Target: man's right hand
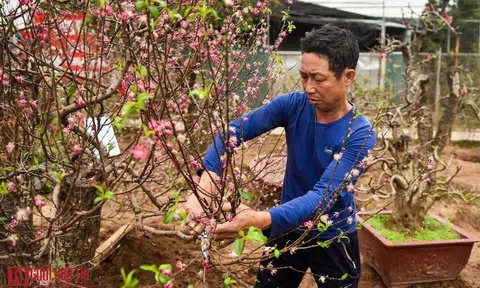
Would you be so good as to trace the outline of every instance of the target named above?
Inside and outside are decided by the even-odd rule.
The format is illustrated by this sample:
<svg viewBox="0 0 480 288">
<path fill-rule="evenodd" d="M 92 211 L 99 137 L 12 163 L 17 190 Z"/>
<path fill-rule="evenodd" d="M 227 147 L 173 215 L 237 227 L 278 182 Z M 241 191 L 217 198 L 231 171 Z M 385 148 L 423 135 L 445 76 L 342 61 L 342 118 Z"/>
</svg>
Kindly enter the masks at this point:
<svg viewBox="0 0 480 288">
<path fill-rule="evenodd" d="M 184 205 L 184 207 L 189 216 L 186 224 L 189 234 L 195 236 L 203 232 L 205 225 L 201 222 L 197 222 L 196 219 L 199 218 L 203 219 L 206 215 L 198 199 L 193 192 L 187 199 Z M 216 173 L 206 170 L 202 174 L 199 182 L 197 187 L 197 191 L 200 196 L 208 203 L 208 207 L 211 203 L 211 196 L 215 195 L 217 191 L 214 181 L 215 181 L 219 178 Z M 192 215 L 196 216 L 192 220 Z"/>
<path fill-rule="evenodd" d="M 206 215 L 196 195 L 192 193 L 187 199 L 184 205 L 185 209 L 188 214 L 188 219 L 186 224 L 189 234 L 195 236 L 203 232 L 205 226 L 202 222 L 198 223 L 196 220 L 197 217 L 202 218 Z M 194 218 L 192 219 L 191 215 L 194 215 Z"/>
</svg>

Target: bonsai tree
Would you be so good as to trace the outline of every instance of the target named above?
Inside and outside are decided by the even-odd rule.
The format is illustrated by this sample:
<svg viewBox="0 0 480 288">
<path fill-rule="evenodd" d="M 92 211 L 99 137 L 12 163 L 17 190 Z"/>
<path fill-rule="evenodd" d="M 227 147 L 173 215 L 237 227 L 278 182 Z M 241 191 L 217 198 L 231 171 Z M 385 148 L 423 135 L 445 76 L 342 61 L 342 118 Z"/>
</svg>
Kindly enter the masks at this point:
<svg viewBox="0 0 480 288">
<path fill-rule="evenodd" d="M 394 206 L 390 224 L 395 230 L 415 232 L 423 226 L 423 221 L 429 210 L 436 201 L 447 196 L 459 196 L 468 201 L 473 201 L 478 197 L 465 194 L 451 185 L 452 180 L 460 170 L 459 166 L 452 175 L 446 175 L 447 162 L 441 158 L 441 153 L 447 144 L 459 109 L 463 105 L 471 105 L 474 110 L 478 108 L 469 97 L 468 91 L 474 89 L 463 86 L 461 80 L 461 74 L 462 68 L 458 66 L 458 58 L 454 67 L 449 68 L 448 77 L 449 94 L 440 100 L 446 105 L 438 123 L 434 124 L 429 99 L 426 91 L 429 78 L 426 68 L 426 64 L 431 61 L 430 57 L 425 58 L 421 53 L 422 43 L 428 37 L 445 28 L 455 33 L 455 29 L 451 25 L 452 18 L 448 15 L 448 11 L 439 12 L 432 6 L 427 6 L 420 18 L 421 29 L 414 29 L 410 22 L 405 24 L 412 32 L 413 38 L 411 43 L 401 43 L 395 40 L 390 40 L 382 52 L 387 53 L 400 49 L 407 67 L 404 76 L 406 86 L 402 100 L 399 104 L 389 101 L 382 101 L 373 108 L 379 112 L 378 120 L 375 124 L 378 129 L 383 131 L 378 133 L 381 139 L 376 152 L 375 160 L 369 163 L 367 169 L 374 165 L 381 165 L 381 173 L 376 185 L 370 178 L 369 188 L 360 187 L 356 188 L 359 193 L 357 199 L 367 201 L 380 197 L 387 198 L 393 197 Z M 360 194 L 373 192 L 373 196 L 365 198 Z M 390 140 L 385 137 L 387 132 L 391 133 Z"/>
</svg>

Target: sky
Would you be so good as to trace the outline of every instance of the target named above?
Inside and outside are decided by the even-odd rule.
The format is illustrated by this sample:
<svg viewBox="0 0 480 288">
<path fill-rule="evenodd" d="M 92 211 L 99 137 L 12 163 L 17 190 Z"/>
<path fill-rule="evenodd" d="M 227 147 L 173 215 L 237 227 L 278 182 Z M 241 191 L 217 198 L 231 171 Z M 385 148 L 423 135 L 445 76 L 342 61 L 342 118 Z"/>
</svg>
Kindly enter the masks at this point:
<svg viewBox="0 0 480 288">
<path fill-rule="evenodd" d="M 345 1 L 337 0 L 299 0 L 299 1 L 312 3 L 342 10 L 359 14 L 371 16 L 382 17 L 382 6 L 383 0 L 343 0 Z M 410 17 L 411 10 L 407 7 L 410 5 L 413 10 L 419 15 L 428 1 L 426 0 L 385 0 L 385 17 L 402 17 L 402 7 L 406 17 Z"/>
</svg>

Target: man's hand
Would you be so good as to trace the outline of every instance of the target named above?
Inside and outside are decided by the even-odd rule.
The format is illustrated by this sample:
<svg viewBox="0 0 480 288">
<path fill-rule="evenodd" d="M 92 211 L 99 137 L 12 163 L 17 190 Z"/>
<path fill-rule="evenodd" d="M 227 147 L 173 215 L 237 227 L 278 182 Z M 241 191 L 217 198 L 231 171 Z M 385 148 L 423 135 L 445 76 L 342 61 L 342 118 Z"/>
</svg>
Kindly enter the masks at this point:
<svg viewBox="0 0 480 288">
<path fill-rule="evenodd" d="M 262 211 L 255 211 L 250 208 L 246 209 L 242 205 L 238 208 L 238 212 L 231 222 L 222 223 L 217 226 L 217 230 L 218 234 L 216 238 L 220 240 L 223 239 L 234 239 L 238 237 L 238 231 L 242 230 L 247 231 L 251 226 L 258 227 L 262 229 L 267 228 L 271 226 L 271 217 L 270 213 Z"/>
<path fill-rule="evenodd" d="M 205 217 L 205 212 L 202 207 L 198 199 L 195 194 L 191 194 L 187 199 L 184 205 L 184 207 L 189 216 L 186 225 L 188 231 L 184 231 L 194 236 L 195 236 L 201 233 L 205 228 L 205 224 L 196 222 L 195 219 L 191 219 L 190 215 L 194 214 L 196 219 L 198 217 L 202 218 Z M 216 194 L 217 190 L 213 181 L 217 181 L 218 177 L 215 173 L 207 170 L 205 170 L 202 174 L 199 182 L 197 187 L 197 191 L 199 195 L 203 198 L 208 206 L 211 204 L 211 197 Z"/>
<path fill-rule="evenodd" d="M 187 211 L 188 215 L 188 219 L 186 225 L 190 228 L 188 232 L 189 234 L 194 236 L 199 234 L 204 230 L 205 226 L 203 223 L 199 223 L 194 220 L 196 219 L 191 219 L 190 215 L 194 214 L 197 217 L 204 217 L 205 213 L 198 199 L 195 195 L 196 194 L 191 194 L 187 199 L 187 200 L 184 205 L 186 211 Z"/>
</svg>

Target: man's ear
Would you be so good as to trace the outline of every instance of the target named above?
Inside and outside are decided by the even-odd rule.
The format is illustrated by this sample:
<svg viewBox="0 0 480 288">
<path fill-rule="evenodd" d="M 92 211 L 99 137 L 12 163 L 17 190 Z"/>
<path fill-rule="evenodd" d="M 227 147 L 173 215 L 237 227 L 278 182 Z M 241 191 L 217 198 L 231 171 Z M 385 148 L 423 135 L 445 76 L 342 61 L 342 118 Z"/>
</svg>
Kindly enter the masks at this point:
<svg viewBox="0 0 480 288">
<path fill-rule="evenodd" d="M 350 69 L 348 68 L 344 71 L 344 75 L 343 76 L 345 80 L 345 84 L 348 86 L 352 85 L 353 82 L 356 74 L 356 71 L 354 69 Z"/>
</svg>

